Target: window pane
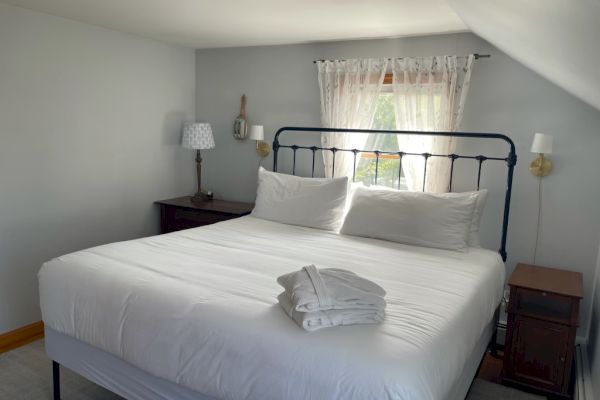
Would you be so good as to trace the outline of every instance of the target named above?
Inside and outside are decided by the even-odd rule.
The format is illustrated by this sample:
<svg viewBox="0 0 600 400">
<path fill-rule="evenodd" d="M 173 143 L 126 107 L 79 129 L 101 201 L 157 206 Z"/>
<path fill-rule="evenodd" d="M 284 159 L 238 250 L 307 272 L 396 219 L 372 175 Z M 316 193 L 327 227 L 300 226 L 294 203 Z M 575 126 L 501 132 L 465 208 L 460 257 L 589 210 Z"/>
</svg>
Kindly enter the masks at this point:
<svg viewBox="0 0 600 400">
<path fill-rule="evenodd" d="M 396 121 L 394 109 L 393 97 L 393 93 L 384 93 L 379 95 L 376 108 L 375 116 L 373 122 L 372 129 L 390 130 L 394 130 L 396 127 Z"/>
<path fill-rule="evenodd" d="M 398 183 L 399 159 L 393 155 L 381 155 L 377 166 L 377 160 L 374 153 L 362 153 L 357 165 L 355 179 L 356 182 L 362 182 L 368 185 L 374 184 L 399 188 Z M 372 127 L 372 129 L 391 130 L 396 130 L 396 124 L 393 93 L 384 93 L 379 95 Z M 367 140 L 365 150 L 376 150 L 394 152 L 398 151 L 397 135 L 371 134 Z M 400 187 L 404 186 L 402 181 Z M 377 181 L 376 178 L 376 168 L 377 170 Z"/>
</svg>

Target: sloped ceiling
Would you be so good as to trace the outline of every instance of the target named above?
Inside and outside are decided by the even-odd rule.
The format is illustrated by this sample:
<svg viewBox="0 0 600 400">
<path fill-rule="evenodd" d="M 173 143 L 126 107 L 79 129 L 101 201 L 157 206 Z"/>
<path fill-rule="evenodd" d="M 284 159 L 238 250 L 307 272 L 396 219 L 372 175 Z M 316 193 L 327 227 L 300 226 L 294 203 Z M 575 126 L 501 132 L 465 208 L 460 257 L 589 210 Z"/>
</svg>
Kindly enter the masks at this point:
<svg viewBox="0 0 600 400">
<path fill-rule="evenodd" d="M 471 30 L 509 55 L 567 91 L 600 110 L 600 0 L 449 0 L 451 6 Z"/>
<path fill-rule="evenodd" d="M 6 3 L 87 23 L 196 48 L 207 48 L 302 43 L 320 41 L 421 35 L 466 31 L 466 27 L 454 12 L 446 0 L 217 0 L 0 0 Z"/>
</svg>

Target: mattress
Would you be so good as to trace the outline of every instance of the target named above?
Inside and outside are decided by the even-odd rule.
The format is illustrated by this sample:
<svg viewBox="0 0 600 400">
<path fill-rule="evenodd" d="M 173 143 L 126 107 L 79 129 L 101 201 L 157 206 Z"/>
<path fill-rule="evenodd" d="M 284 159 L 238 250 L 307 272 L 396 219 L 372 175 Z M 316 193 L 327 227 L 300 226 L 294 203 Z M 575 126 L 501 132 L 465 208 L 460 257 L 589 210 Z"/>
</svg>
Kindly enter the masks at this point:
<svg viewBox="0 0 600 400">
<path fill-rule="evenodd" d="M 350 398 L 373 399 L 445 399 L 450 395 L 500 301 L 504 280 L 504 265 L 496 252 L 472 247 L 465 253 L 403 245 L 378 240 L 338 235 L 330 232 L 260 220 L 250 216 L 195 229 L 97 247 L 63 256 L 44 264 L 39 274 L 41 306 L 44 321 L 49 329 L 90 345 L 154 376 L 215 399 L 327 399 Z M 276 296 L 281 290 L 274 278 L 310 263 L 323 267 L 350 269 L 383 286 L 388 291 L 386 317 L 382 325 L 339 327 L 308 333 L 296 326 L 277 305 Z"/>
</svg>

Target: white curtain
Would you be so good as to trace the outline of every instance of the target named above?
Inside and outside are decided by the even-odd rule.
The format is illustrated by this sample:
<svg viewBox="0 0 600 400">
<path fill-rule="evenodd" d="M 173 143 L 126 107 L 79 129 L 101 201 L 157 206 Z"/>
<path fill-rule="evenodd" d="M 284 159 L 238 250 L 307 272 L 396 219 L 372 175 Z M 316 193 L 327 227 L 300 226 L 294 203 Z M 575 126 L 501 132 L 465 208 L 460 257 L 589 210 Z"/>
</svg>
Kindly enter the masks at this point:
<svg viewBox="0 0 600 400">
<path fill-rule="evenodd" d="M 382 87 L 388 65 L 388 59 L 362 59 L 358 60 L 317 61 L 321 106 L 321 121 L 323 127 L 338 128 L 369 129 L 372 124 L 378 97 Z M 323 151 L 325 173 L 327 177 L 353 176 L 354 159 L 353 154 L 348 152 L 337 152 L 335 156 L 335 169 L 333 154 L 329 151 Z M 357 133 L 339 133 L 334 134 L 324 133 L 321 138 L 322 146 L 328 148 L 332 147 L 348 149 L 361 149 L 364 145 L 368 135 Z"/>
<path fill-rule="evenodd" d="M 395 99 L 396 124 L 398 130 L 429 131 L 455 131 L 459 130 L 470 79 L 474 55 L 466 57 L 446 56 L 395 59 L 391 61 L 393 91 Z M 455 152 L 456 138 L 422 136 L 418 135 L 398 135 L 399 151 L 415 153 L 450 154 Z M 425 191 L 434 192 L 448 192 L 450 175 L 450 159 L 443 157 L 430 157 L 427 162 L 427 170 Z M 414 191 L 423 189 L 425 161 L 423 156 L 405 156 L 402 164 L 405 178 L 408 189 Z"/>
</svg>

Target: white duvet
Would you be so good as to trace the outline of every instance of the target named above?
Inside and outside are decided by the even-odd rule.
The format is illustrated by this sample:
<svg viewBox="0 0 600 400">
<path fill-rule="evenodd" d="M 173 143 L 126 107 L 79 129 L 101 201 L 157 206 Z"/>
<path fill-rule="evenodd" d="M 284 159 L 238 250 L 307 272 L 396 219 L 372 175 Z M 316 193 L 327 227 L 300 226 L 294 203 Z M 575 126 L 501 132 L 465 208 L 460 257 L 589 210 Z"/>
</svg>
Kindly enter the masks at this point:
<svg viewBox="0 0 600 400">
<path fill-rule="evenodd" d="M 200 228 L 93 248 L 60 257 L 45 263 L 39 274 L 41 305 L 44 323 L 49 327 L 111 353 L 148 372 L 217 399 L 444 399 L 459 376 L 468 357 L 499 303 L 504 282 L 504 268 L 498 253 L 473 247 L 466 253 L 409 246 L 377 240 L 342 236 L 328 232 L 245 217 Z M 351 270 L 381 285 L 387 292 L 386 320 L 380 325 L 337 327 L 309 333 L 298 327 L 279 306 L 276 298 L 281 289 L 276 281 L 277 277 L 312 263 L 321 268 L 341 268 Z"/>
</svg>

